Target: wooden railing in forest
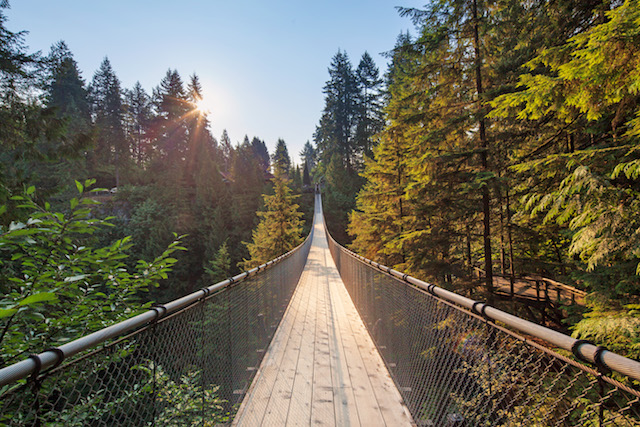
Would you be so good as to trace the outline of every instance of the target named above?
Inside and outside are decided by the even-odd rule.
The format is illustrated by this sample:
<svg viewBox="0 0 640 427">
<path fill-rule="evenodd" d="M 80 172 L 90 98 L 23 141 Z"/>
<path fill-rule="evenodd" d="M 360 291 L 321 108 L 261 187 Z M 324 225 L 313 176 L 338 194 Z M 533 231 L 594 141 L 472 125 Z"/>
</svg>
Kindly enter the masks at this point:
<svg viewBox="0 0 640 427">
<path fill-rule="evenodd" d="M 568 305 L 584 305 L 587 292 L 574 287 L 551 279 L 536 275 L 516 276 L 505 275 L 493 273 L 493 284 L 496 293 L 509 296 L 533 300 L 540 302 L 546 301 L 547 302 Z M 486 276 L 484 270 L 474 267 L 474 271 L 478 279 L 482 279 Z"/>
</svg>

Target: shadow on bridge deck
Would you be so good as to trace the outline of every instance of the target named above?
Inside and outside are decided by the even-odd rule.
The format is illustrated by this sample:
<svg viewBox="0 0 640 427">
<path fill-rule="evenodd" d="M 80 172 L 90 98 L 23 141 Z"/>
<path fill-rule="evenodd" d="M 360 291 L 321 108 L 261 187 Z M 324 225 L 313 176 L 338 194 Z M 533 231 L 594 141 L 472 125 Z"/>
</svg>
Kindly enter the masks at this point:
<svg viewBox="0 0 640 427">
<path fill-rule="evenodd" d="M 267 425 L 272 426 L 290 425 L 389 426 L 415 425 L 400 395 L 351 300 L 338 273 L 328 248 L 320 199 L 317 195 L 313 239 L 307 262 L 294 295 L 255 378 L 235 418 L 234 425 L 243 426 Z"/>
</svg>

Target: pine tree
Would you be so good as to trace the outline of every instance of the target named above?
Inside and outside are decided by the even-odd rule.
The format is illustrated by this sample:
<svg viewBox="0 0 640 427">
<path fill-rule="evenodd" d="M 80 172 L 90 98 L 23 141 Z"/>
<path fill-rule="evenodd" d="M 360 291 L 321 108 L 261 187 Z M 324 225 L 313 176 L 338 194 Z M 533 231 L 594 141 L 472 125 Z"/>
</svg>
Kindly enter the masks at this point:
<svg viewBox="0 0 640 427">
<path fill-rule="evenodd" d="M 125 113 L 124 115 L 125 129 L 129 142 L 130 150 L 137 164 L 140 165 L 149 160 L 151 156 L 151 135 L 152 107 L 150 97 L 141 86 L 140 82 L 136 82 L 133 88 L 125 91 L 124 102 Z"/>
<path fill-rule="evenodd" d="M 266 185 L 265 178 L 265 173 L 262 168 L 261 161 L 254 153 L 252 145 L 248 143 L 244 143 L 236 147 L 233 156 L 233 162 L 229 176 L 231 180 L 230 191 L 231 195 L 229 204 L 232 235 L 230 241 L 239 243 L 251 239 L 251 232 L 259 222 L 256 213 L 260 207 L 263 191 Z M 230 246 L 231 258 L 237 262 L 247 257 L 245 245 Z"/>
<path fill-rule="evenodd" d="M 217 250 L 214 258 L 210 260 L 208 266 L 204 267 L 206 272 L 209 277 L 209 280 L 215 283 L 230 277 L 231 269 L 231 261 L 227 241 L 225 241 Z"/>
<path fill-rule="evenodd" d="M 273 155 L 273 165 L 274 169 L 280 169 L 285 175 L 289 175 L 291 171 L 291 160 L 289 156 L 287 147 L 285 141 L 282 139 L 278 139 L 275 151 Z"/>
<path fill-rule="evenodd" d="M 308 141 L 304 144 L 303 150 L 299 154 L 302 159 L 307 167 L 308 171 L 311 172 L 315 168 L 317 159 L 316 151 L 312 144 Z"/>
<path fill-rule="evenodd" d="M 0 2 L 0 183 L 0 203 L 5 203 L 11 195 L 19 193 L 26 184 L 34 184 L 36 177 L 36 171 L 32 170 L 25 163 L 35 159 L 49 161 L 56 161 L 70 152 L 74 151 L 75 147 L 60 143 L 64 135 L 64 120 L 57 117 L 53 109 L 43 108 L 40 100 L 32 98 L 37 91 L 38 76 L 32 72 L 44 64 L 37 54 L 28 54 L 24 42 L 24 32 L 15 33 L 7 29 L 4 10 L 9 4 Z M 51 182 L 51 176 L 45 176 L 43 182 Z"/>
<path fill-rule="evenodd" d="M 47 108 L 53 109 L 57 117 L 64 121 L 65 125 L 64 133 L 58 138 L 47 143 L 42 142 L 42 151 L 59 154 L 50 157 L 64 157 L 58 161 L 41 163 L 34 167 L 47 179 L 43 182 L 39 181 L 32 181 L 42 191 L 65 185 L 77 178 L 85 177 L 86 171 L 86 166 L 83 154 L 90 146 L 93 141 L 91 137 L 92 127 L 90 112 L 90 107 L 87 88 L 71 52 L 65 43 L 61 41 L 52 46 L 50 53 L 45 59 L 46 66 L 45 81 L 45 100 Z"/>
<path fill-rule="evenodd" d="M 304 162 L 302 178 L 302 182 L 303 186 L 309 188 L 311 185 L 311 180 L 309 171 L 309 167 L 307 162 Z"/>
<path fill-rule="evenodd" d="M 187 161 L 184 177 L 186 186 L 196 186 L 196 174 L 203 162 L 212 162 L 214 157 L 213 148 L 214 144 L 214 140 L 209 130 L 209 122 L 206 111 L 204 111 L 199 107 L 203 99 L 203 91 L 198 76 L 194 73 L 190 78 L 187 88 L 187 100 L 189 104 L 189 109 L 184 118 L 187 130 L 187 144 L 185 148 L 185 157 Z"/>
<path fill-rule="evenodd" d="M 126 144 L 123 121 L 124 112 L 120 82 L 116 76 L 109 60 L 105 57 L 100 67 L 94 76 L 90 88 L 90 93 L 92 104 L 92 113 L 98 136 L 96 142 L 96 152 L 92 164 L 92 168 L 97 174 L 96 178 L 100 178 L 99 185 L 109 186 L 107 175 L 113 177 L 112 185 L 118 186 L 120 182 L 120 172 L 129 155 L 128 148 Z M 101 171 L 107 174 L 102 176 Z"/>
<path fill-rule="evenodd" d="M 355 143 L 358 148 L 358 152 L 365 156 L 371 157 L 374 143 L 373 136 L 381 132 L 384 126 L 383 111 L 383 81 L 379 75 L 379 71 L 373 60 L 369 54 L 365 51 L 355 72 L 359 91 L 357 99 L 357 107 L 358 113 L 355 134 Z"/>
<path fill-rule="evenodd" d="M 293 249 L 302 242 L 302 214 L 298 210 L 299 206 L 294 203 L 295 197 L 289 187 L 289 181 L 280 167 L 276 166 L 273 179 L 274 195 L 264 195 L 264 210 L 258 212 L 260 222 L 252 234 L 253 239 L 252 243 L 245 243 L 249 251 L 250 259 L 242 262 L 242 268 L 248 269 L 262 264 Z"/>
<path fill-rule="evenodd" d="M 224 165 L 223 169 L 225 173 L 229 173 L 231 171 L 231 167 L 234 159 L 234 149 L 232 145 L 231 141 L 226 129 L 224 129 L 222 134 L 220 138 L 220 144 Z"/>
<path fill-rule="evenodd" d="M 256 137 L 254 137 L 251 142 L 252 148 L 253 146 L 254 155 L 259 159 L 262 166 L 265 172 L 269 170 L 270 166 L 270 156 L 268 150 L 264 141 Z"/>
<path fill-rule="evenodd" d="M 57 116 L 64 117 L 69 121 L 67 127 L 68 135 L 75 135 L 88 132 L 91 126 L 90 109 L 88 94 L 85 83 L 81 76 L 76 62 L 71 52 L 64 41 L 60 41 L 51 47 L 51 51 L 47 58 L 48 66 L 50 70 L 48 78 L 49 82 L 47 86 L 47 106 L 56 108 Z"/>
<path fill-rule="evenodd" d="M 188 100 L 181 77 L 177 71 L 169 69 L 160 84 L 154 91 L 153 98 L 156 111 L 156 116 L 154 120 L 154 130 L 157 140 L 158 149 L 162 155 L 167 157 L 173 163 L 178 163 L 184 160 L 187 149 L 188 141 L 188 132 L 185 120 L 186 116 L 193 107 Z"/>
<path fill-rule="evenodd" d="M 323 90 L 325 94 L 325 106 L 322 118 L 314 136 L 321 157 L 327 164 L 334 154 L 338 154 L 348 170 L 353 170 L 357 167 L 358 150 L 354 137 L 357 115 L 357 103 L 358 89 L 357 80 L 348 56 L 345 52 L 339 51 L 332 59 L 329 69 L 330 79 L 326 84 Z"/>
</svg>

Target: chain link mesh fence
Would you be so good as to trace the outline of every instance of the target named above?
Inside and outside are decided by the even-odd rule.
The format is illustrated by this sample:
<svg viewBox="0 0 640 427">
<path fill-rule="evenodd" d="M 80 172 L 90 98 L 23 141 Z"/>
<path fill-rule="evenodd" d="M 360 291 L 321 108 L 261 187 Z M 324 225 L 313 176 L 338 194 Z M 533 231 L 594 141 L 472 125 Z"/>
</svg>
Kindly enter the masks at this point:
<svg viewBox="0 0 640 427">
<path fill-rule="evenodd" d="M 144 426 L 225 425 L 231 423 L 292 296 L 306 261 L 311 239 L 309 238 L 303 245 L 280 261 L 216 292 L 200 291 L 202 296 L 178 311 L 169 313 L 161 307 L 156 307 L 157 320 L 143 325 L 112 341 L 87 349 L 59 366 L 44 372 L 34 372 L 28 378 L 0 387 L 0 426 Z"/>
<path fill-rule="evenodd" d="M 490 319 L 477 315 L 414 286 L 364 262 L 341 247 L 328 236 L 329 246 L 346 287 L 418 426 L 640 426 L 640 381 L 614 372 L 600 372 L 500 326 Z"/>
</svg>

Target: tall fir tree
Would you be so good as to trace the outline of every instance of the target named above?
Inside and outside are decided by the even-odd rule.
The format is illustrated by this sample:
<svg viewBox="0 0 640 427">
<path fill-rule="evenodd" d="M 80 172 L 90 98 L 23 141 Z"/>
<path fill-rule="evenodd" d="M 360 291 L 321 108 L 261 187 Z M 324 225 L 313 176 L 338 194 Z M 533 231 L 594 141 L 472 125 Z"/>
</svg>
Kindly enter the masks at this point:
<svg viewBox="0 0 640 427">
<path fill-rule="evenodd" d="M 252 146 L 255 154 L 260 161 L 264 171 L 268 171 L 270 168 L 270 156 L 268 150 L 264 141 L 257 137 L 254 137 L 251 141 Z"/>
<path fill-rule="evenodd" d="M 157 150 L 171 162 L 175 164 L 184 161 L 188 143 L 188 132 L 185 119 L 192 107 L 188 101 L 187 96 L 182 79 L 177 71 L 169 69 L 160 84 L 154 91 L 153 97 L 156 113 L 154 124 L 157 143 Z"/>
<path fill-rule="evenodd" d="M 151 143 L 152 138 L 151 125 L 153 116 L 152 111 L 151 99 L 142 86 L 140 82 L 136 82 L 133 88 L 125 91 L 124 100 L 124 105 L 125 111 L 124 115 L 125 129 L 132 155 L 138 165 L 141 165 L 150 159 L 152 150 Z"/>
<path fill-rule="evenodd" d="M 362 56 L 355 73 L 359 91 L 357 99 L 357 121 L 354 138 L 359 152 L 363 156 L 371 157 L 374 144 L 373 137 L 384 129 L 383 106 L 383 79 L 380 78 L 379 71 L 371 56 L 366 51 Z"/>
<path fill-rule="evenodd" d="M 317 154 L 315 149 L 313 145 L 308 141 L 307 141 L 303 147 L 302 151 L 299 154 L 303 161 L 307 167 L 309 172 L 310 172 L 315 168 L 317 160 Z"/>
<path fill-rule="evenodd" d="M 274 170 L 279 169 L 286 175 L 290 175 L 292 167 L 291 161 L 285 141 L 282 139 L 277 140 L 276 148 L 273 155 L 273 164 Z"/>
<path fill-rule="evenodd" d="M 290 182 L 283 170 L 276 163 L 274 172 L 273 185 L 273 195 L 264 195 L 264 210 L 258 212 L 260 222 L 252 233 L 252 242 L 246 244 L 249 252 L 250 258 L 242 263 L 244 269 L 248 269 L 262 264 L 293 249 L 302 242 L 302 213 L 298 211 L 299 206 L 295 202 L 295 198 L 289 186 Z"/>
<path fill-rule="evenodd" d="M 97 134 L 95 154 L 91 158 L 91 168 L 98 180 L 98 185 L 107 186 L 119 186 L 121 172 L 129 157 L 129 151 L 126 143 L 123 120 L 124 112 L 120 82 L 115 73 L 108 58 L 105 57 L 99 68 L 94 75 L 90 88 L 90 94 L 92 105 L 92 114 Z"/>
</svg>

